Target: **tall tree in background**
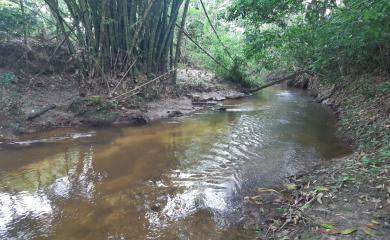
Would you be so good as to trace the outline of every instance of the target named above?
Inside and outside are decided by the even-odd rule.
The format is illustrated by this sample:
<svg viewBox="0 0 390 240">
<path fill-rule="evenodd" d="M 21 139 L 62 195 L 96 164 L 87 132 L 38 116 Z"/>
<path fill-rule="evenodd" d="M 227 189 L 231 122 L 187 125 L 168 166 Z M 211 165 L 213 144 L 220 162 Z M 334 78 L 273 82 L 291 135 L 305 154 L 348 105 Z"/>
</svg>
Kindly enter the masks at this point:
<svg viewBox="0 0 390 240">
<path fill-rule="evenodd" d="M 259 61 L 267 69 L 288 68 L 307 68 L 328 75 L 346 75 L 354 73 L 369 72 L 375 70 L 386 72 L 390 72 L 390 59 L 388 55 L 390 48 L 390 2 L 385 0 L 366 1 L 362 0 L 346 0 L 342 1 L 324 0 L 307 1 L 303 0 L 259 0 L 255 1 L 239 0 L 234 0 L 230 10 L 230 18 L 235 20 L 240 19 L 246 27 L 246 55 Z"/>
<path fill-rule="evenodd" d="M 186 0 L 186 2 L 184 8 L 181 22 L 180 27 L 178 31 L 177 38 L 177 44 L 175 57 L 174 61 L 174 66 L 175 72 L 174 70 L 174 75 L 173 79 L 174 83 L 176 83 L 177 77 L 177 67 L 179 60 L 181 52 L 180 50 L 181 46 L 184 29 L 185 25 L 186 17 L 187 17 L 190 0 Z"/>
<path fill-rule="evenodd" d="M 24 58 L 27 63 L 28 57 L 28 45 L 27 26 L 26 15 L 25 11 L 24 2 L 23 2 L 24 0 L 20 0 L 20 8 L 23 20 L 23 24 L 22 22 L 23 28 L 23 40 L 25 49 Z"/>
</svg>

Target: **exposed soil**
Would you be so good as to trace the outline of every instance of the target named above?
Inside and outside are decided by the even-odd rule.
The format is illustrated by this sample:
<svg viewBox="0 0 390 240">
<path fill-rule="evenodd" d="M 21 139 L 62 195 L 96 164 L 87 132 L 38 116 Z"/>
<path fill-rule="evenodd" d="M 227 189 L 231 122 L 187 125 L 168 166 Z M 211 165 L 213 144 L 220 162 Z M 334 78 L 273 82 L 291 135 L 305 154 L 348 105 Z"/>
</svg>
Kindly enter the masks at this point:
<svg viewBox="0 0 390 240">
<path fill-rule="evenodd" d="M 390 156 L 389 135 L 390 121 L 389 114 L 390 94 L 387 85 L 389 81 L 389 75 L 366 76 L 345 78 L 342 85 L 330 83 L 321 84 L 316 78 L 301 77 L 288 83 L 291 87 L 307 88 L 318 102 L 334 109 L 338 116 L 340 129 L 352 141 L 356 143 L 356 152 L 350 156 L 340 159 L 335 159 L 326 165 L 318 167 L 309 172 L 289 177 L 284 185 L 266 189 L 259 188 L 250 196 L 246 197 L 247 203 L 244 209 L 241 227 L 246 230 L 256 231 L 259 239 L 389 239 L 390 233 L 390 175 L 389 168 Z M 367 85 L 367 78 L 370 78 L 371 85 Z"/>
<path fill-rule="evenodd" d="M 77 82 L 71 74 L 46 74 L 33 78 L 33 75 L 12 75 L 12 81 L 5 86 L 0 86 L 0 100 L 3 110 L 0 114 L 0 141 L 12 140 L 21 134 L 61 127 L 85 125 L 92 126 L 107 126 L 115 124 L 121 124 L 136 125 L 143 124 L 163 118 L 175 117 L 188 114 L 206 108 L 212 108 L 217 106 L 219 102 L 228 98 L 239 98 L 245 96 L 241 88 L 237 85 L 229 83 L 209 72 L 191 69 L 183 69 L 178 71 L 178 84 L 174 86 L 167 86 L 158 82 L 142 89 L 138 95 L 118 101 L 112 101 L 104 95 L 92 95 L 80 98 Z M 56 107 L 34 118 L 30 118 L 35 114 L 52 105 Z M 7 74 L 14 73 L 3 68 L 0 73 Z M 162 91 L 161 96 L 157 97 L 155 91 Z M 167 78 L 160 81 L 168 81 Z"/>
<path fill-rule="evenodd" d="M 163 118 L 174 117 L 191 113 L 206 108 L 215 107 L 219 101 L 229 98 L 239 98 L 245 96 L 240 86 L 225 81 L 210 72 L 192 69 L 182 69 L 178 71 L 177 84 L 173 85 L 169 76 L 162 77 L 150 84 L 147 82 L 158 76 L 148 76 L 140 74 L 135 78 L 122 72 L 110 73 L 105 78 L 99 77 L 80 80 L 75 61 L 67 51 L 66 47 L 54 42 L 42 41 L 31 39 L 27 48 L 21 40 L 14 40 L 0 44 L 0 110 L 0 142 L 15 139 L 18 135 L 55 128 L 83 125 L 96 126 L 106 126 L 114 124 L 120 124 L 137 125 Z M 143 88 L 136 88 L 146 83 Z M 122 97 L 114 98 L 122 94 Z"/>
</svg>

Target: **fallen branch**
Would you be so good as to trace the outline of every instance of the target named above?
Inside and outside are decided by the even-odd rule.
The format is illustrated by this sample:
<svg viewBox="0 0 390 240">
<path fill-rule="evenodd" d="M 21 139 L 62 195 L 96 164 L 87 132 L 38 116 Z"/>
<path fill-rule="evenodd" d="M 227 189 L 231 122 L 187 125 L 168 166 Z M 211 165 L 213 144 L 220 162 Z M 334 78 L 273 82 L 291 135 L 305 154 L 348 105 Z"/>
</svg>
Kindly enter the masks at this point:
<svg viewBox="0 0 390 240">
<path fill-rule="evenodd" d="M 126 72 L 120 80 L 116 85 L 113 90 L 109 92 L 110 97 L 113 93 L 115 93 L 116 90 L 128 74 L 129 72 L 135 64 L 137 60 L 137 58 L 130 66 Z"/>
<path fill-rule="evenodd" d="M 171 70 L 151 80 L 134 88 L 134 89 L 128 91 L 113 98 L 111 99 L 113 100 L 129 94 L 130 93 L 131 93 L 138 90 L 139 89 L 147 85 L 156 81 L 172 72 L 176 70 L 175 69 L 171 69 Z M 135 96 L 133 95 L 135 94 L 131 95 L 131 96 Z"/>
<path fill-rule="evenodd" d="M 36 118 L 53 109 L 57 107 L 55 106 L 57 105 L 54 104 L 50 105 L 42 109 L 37 111 L 37 112 L 32 113 L 27 116 L 27 120 L 32 120 Z"/>
<path fill-rule="evenodd" d="M 208 14 L 205 6 L 202 0 L 200 0 L 201 5 L 204 13 L 213 31 L 223 48 L 230 58 L 230 59 L 234 61 L 234 59 L 231 54 L 230 52 L 221 39 L 214 26 Z"/>
<path fill-rule="evenodd" d="M 229 71 L 229 70 L 225 65 L 220 62 L 215 58 L 204 48 L 197 42 L 192 38 L 191 37 L 187 32 L 183 30 L 183 34 L 195 45 L 202 51 L 217 64 L 226 70 Z M 176 23 L 176 27 L 180 28 L 181 27 L 177 24 Z"/>
<path fill-rule="evenodd" d="M 307 70 L 300 70 L 302 71 L 295 72 L 295 73 L 282 78 L 271 82 L 263 85 L 254 89 L 253 89 L 248 92 L 253 93 L 269 87 L 283 82 L 290 79 L 293 79 L 300 75 L 305 73 L 311 75 L 313 75 L 313 73 Z"/>
</svg>

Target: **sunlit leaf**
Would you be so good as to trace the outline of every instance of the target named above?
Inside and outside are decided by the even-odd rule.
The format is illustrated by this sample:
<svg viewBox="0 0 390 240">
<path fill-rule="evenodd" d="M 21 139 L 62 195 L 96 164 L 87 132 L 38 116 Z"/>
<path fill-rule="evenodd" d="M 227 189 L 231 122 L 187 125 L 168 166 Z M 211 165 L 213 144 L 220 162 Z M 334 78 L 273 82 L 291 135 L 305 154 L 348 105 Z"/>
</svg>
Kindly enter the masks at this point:
<svg viewBox="0 0 390 240">
<path fill-rule="evenodd" d="M 315 189 L 316 190 L 319 192 L 329 191 L 329 188 L 322 186 L 316 186 Z"/>
<path fill-rule="evenodd" d="M 259 188 L 258 187 L 257 192 L 261 193 L 265 193 L 278 192 L 276 190 L 267 188 Z"/>
<path fill-rule="evenodd" d="M 369 228 L 365 227 L 364 229 L 363 227 L 363 230 L 365 234 L 370 236 L 374 236 L 374 234 Z"/>
<path fill-rule="evenodd" d="M 323 229 L 335 229 L 336 227 L 334 225 L 328 224 L 322 224 L 319 226 Z"/>
<path fill-rule="evenodd" d="M 356 233 L 356 229 L 345 229 L 341 231 L 340 230 L 340 234 L 345 235 L 349 235 L 354 233 L 355 231 Z"/>
<path fill-rule="evenodd" d="M 299 187 L 297 185 L 292 183 L 287 183 L 289 184 L 285 184 L 283 185 L 287 188 L 285 189 L 291 190 L 295 190 Z"/>
</svg>

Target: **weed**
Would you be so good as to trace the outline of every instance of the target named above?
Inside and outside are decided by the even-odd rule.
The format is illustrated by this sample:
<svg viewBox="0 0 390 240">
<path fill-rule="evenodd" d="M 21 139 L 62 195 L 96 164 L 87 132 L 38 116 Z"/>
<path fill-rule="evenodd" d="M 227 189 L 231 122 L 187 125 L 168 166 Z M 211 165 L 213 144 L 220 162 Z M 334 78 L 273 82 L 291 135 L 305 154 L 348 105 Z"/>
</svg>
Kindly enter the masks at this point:
<svg viewBox="0 0 390 240">
<path fill-rule="evenodd" d="M 13 81 L 16 79 L 16 75 L 12 72 L 5 72 L 0 74 L 0 87 L 5 87 L 9 86 L 12 82 Z"/>
<path fill-rule="evenodd" d="M 384 81 L 386 82 L 381 83 L 376 86 L 377 91 L 381 94 L 379 95 L 384 95 L 390 93 L 390 82 L 388 81 Z"/>
<path fill-rule="evenodd" d="M 93 96 L 86 100 L 86 103 L 88 106 L 92 106 L 96 107 L 96 111 L 100 112 L 104 112 L 115 108 L 117 106 L 113 102 L 105 100 L 103 97 L 99 96 Z"/>
</svg>

